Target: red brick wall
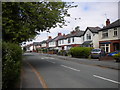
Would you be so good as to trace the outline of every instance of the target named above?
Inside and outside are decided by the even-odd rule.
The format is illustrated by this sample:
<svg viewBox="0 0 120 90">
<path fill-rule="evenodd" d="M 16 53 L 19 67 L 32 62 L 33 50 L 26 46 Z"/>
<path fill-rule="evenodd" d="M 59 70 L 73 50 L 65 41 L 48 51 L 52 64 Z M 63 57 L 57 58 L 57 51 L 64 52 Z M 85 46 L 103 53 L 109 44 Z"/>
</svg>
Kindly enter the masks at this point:
<svg viewBox="0 0 120 90">
<path fill-rule="evenodd" d="M 120 39 L 118 40 L 113 40 L 103 41 L 99 41 L 99 46 L 100 48 L 100 43 L 103 42 L 111 42 L 110 45 L 110 52 L 113 52 L 114 51 L 114 47 L 113 43 L 119 43 L 120 46 Z"/>
</svg>

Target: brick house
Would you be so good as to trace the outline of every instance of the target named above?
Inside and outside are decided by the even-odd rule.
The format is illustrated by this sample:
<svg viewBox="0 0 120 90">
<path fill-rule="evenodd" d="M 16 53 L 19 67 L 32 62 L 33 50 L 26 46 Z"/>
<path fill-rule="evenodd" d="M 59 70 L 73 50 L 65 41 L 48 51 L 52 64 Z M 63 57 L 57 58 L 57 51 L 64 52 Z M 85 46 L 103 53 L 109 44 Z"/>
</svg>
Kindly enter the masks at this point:
<svg viewBox="0 0 120 90">
<path fill-rule="evenodd" d="M 120 50 L 120 19 L 119 19 L 114 22 L 110 24 L 110 20 L 108 19 L 107 18 L 106 24 L 107 25 L 100 30 L 99 31 L 99 47 L 103 49 L 107 52 L 109 53 L 110 52 L 117 51 L 115 50 Z"/>
</svg>

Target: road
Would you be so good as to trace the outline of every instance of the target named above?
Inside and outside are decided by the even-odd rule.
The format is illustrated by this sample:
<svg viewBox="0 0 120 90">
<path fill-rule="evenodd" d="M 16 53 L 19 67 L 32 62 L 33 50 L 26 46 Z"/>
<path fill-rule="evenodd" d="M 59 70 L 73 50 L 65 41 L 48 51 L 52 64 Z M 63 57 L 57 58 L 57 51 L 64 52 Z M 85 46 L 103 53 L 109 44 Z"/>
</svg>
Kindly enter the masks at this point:
<svg viewBox="0 0 120 90">
<path fill-rule="evenodd" d="M 89 65 L 82 64 L 65 60 L 63 60 L 51 57 L 44 56 L 37 53 L 25 53 L 24 56 L 22 73 L 21 78 L 21 88 L 118 88 L 118 87 L 120 84 L 120 83 L 118 80 L 118 70 L 111 69 L 107 68 L 105 68 Z"/>
</svg>

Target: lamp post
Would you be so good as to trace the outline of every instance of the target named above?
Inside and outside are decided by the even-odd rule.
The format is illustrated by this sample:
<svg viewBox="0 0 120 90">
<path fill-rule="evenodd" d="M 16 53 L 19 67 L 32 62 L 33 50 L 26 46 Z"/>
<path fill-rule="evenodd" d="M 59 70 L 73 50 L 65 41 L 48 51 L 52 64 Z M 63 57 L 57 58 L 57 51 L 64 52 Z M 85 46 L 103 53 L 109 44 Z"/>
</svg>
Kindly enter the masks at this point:
<svg viewBox="0 0 120 90">
<path fill-rule="evenodd" d="M 49 51 L 48 49 L 50 47 L 48 46 L 49 42 L 46 42 L 47 51 L 47 55 Z M 50 33 L 50 31 L 49 30 L 45 31 L 47 32 L 47 39 L 48 37 L 48 33 Z"/>
</svg>

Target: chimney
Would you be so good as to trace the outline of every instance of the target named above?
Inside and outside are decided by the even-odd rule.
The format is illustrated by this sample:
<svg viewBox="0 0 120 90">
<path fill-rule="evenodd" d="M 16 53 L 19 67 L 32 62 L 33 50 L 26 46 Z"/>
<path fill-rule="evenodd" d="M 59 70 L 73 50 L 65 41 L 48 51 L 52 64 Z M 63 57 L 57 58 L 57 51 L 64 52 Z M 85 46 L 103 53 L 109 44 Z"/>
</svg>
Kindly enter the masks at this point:
<svg viewBox="0 0 120 90">
<path fill-rule="evenodd" d="M 75 33 L 74 29 L 72 32 L 71 30 L 71 34 L 74 34 Z"/>
<path fill-rule="evenodd" d="M 106 26 L 108 26 L 110 24 L 110 20 L 108 18 L 106 21 Z"/>
<path fill-rule="evenodd" d="M 50 37 L 49 35 L 48 39 L 52 39 L 51 35 Z"/>
<path fill-rule="evenodd" d="M 65 36 L 65 34 L 62 35 Z"/>
<path fill-rule="evenodd" d="M 62 36 L 62 34 L 60 33 L 58 33 L 58 36 Z"/>
</svg>

